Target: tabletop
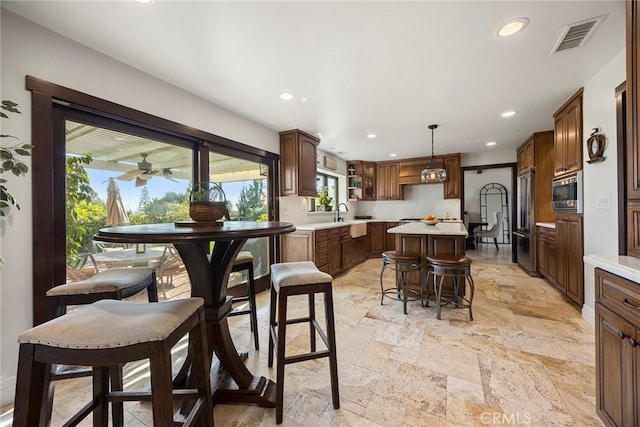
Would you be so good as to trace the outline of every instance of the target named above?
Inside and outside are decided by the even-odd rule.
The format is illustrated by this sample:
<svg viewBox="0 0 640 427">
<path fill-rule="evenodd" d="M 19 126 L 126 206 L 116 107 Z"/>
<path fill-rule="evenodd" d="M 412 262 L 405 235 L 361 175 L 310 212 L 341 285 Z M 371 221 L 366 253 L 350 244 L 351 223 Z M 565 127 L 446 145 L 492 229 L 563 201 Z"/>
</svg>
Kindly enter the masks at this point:
<svg viewBox="0 0 640 427">
<path fill-rule="evenodd" d="M 182 223 L 178 225 L 171 223 L 134 225 L 103 228 L 97 232 L 93 239 L 100 241 L 128 243 L 174 243 L 179 241 L 198 240 L 226 241 L 247 238 L 272 236 L 295 231 L 295 225 L 286 222 L 266 221 L 262 222 L 252 221 L 225 221 L 214 225 L 199 223 Z"/>
</svg>

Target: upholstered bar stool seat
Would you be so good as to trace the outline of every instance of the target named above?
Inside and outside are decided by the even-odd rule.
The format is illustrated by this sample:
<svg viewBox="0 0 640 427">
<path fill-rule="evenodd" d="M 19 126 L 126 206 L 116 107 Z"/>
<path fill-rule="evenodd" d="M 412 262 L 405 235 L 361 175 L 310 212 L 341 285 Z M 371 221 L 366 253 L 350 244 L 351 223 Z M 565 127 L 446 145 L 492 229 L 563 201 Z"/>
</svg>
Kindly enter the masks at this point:
<svg viewBox="0 0 640 427">
<path fill-rule="evenodd" d="M 423 283 L 423 288 L 420 293 L 428 299 L 428 290 L 424 290 L 425 286 L 428 286 L 430 277 L 431 276 L 436 299 L 435 301 L 437 309 L 437 319 L 441 320 L 441 309 L 442 305 L 449 305 L 454 308 L 468 308 L 469 312 L 469 320 L 473 320 L 472 311 L 472 305 L 474 293 L 474 283 L 471 274 L 471 259 L 465 256 L 460 257 L 450 256 L 427 256 L 426 259 L 429 268 L 426 275 L 426 279 Z M 442 287 L 446 278 L 451 278 L 453 285 L 453 295 L 449 297 L 442 297 Z M 467 281 L 469 284 L 470 292 L 468 297 L 461 296 L 459 290 L 460 286 L 466 286 Z"/>
<path fill-rule="evenodd" d="M 13 426 L 38 426 L 43 412 L 42 397 L 50 377 L 51 364 L 77 364 L 93 367 L 93 399 L 71 418 L 70 424 L 74 425 L 93 412 L 93 426 L 106 426 L 108 422 L 107 405 L 111 402 L 120 402 L 134 400 L 152 400 L 153 424 L 157 426 L 173 426 L 173 398 L 190 399 L 196 401 L 187 417 L 184 425 L 194 425 L 199 418 L 200 425 L 213 426 L 212 406 L 203 303 L 202 298 L 188 298 L 154 304 L 144 304 L 113 300 L 103 300 L 83 307 L 26 331 L 17 338 L 20 345 Z M 143 359 L 150 359 L 151 392 L 127 392 L 111 390 L 109 384 L 109 370 L 112 366 Z M 190 344 L 193 350 L 192 375 L 196 389 L 183 389 L 174 395 L 172 385 L 171 349 L 186 333 L 190 333 Z"/>
<path fill-rule="evenodd" d="M 149 302 L 158 302 L 155 270 L 147 267 L 137 267 L 135 268 L 119 268 L 104 270 L 87 279 L 55 286 L 46 292 L 48 302 L 55 311 L 56 316 L 64 314 L 67 306 L 89 304 L 104 299 L 123 299 L 135 295 L 146 288 Z"/>
<path fill-rule="evenodd" d="M 236 316 L 249 314 L 250 318 L 251 331 L 253 332 L 255 349 L 259 351 L 259 338 L 257 322 L 257 312 L 255 294 L 256 294 L 253 267 L 254 256 L 248 251 L 241 251 L 237 255 L 232 268 L 232 272 L 247 271 L 247 296 L 240 296 L 232 297 L 232 303 L 235 304 L 245 302 L 249 303 L 247 309 L 235 308 L 228 316 Z"/>
<path fill-rule="evenodd" d="M 416 254 L 399 252 L 395 251 L 386 251 L 382 253 L 383 266 L 380 275 L 381 297 L 381 305 L 383 305 L 384 298 L 386 297 L 403 302 L 404 314 L 407 314 L 407 302 L 420 299 L 420 292 L 413 289 L 408 289 L 408 273 L 414 271 L 422 271 L 421 255 Z M 383 276 L 386 269 L 393 270 L 396 274 L 396 287 L 385 288 L 383 282 Z"/>
<path fill-rule="evenodd" d="M 270 329 L 268 366 L 272 368 L 274 347 L 276 348 L 276 424 L 283 423 L 284 365 L 325 357 L 329 357 L 329 363 L 333 405 L 336 410 L 340 407 L 339 398 L 335 326 L 332 295 L 332 276 L 319 270 L 313 262 L 306 261 L 275 264 L 271 266 L 271 278 L 272 284 L 270 306 Z M 309 323 L 310 331 L 310 353 L 285 356 L 286 332 L 286 325 L 295 323 Z M 287 319 L 287 312 L 288 297 L 297 295 L 308 295 L 308 304 L 309 316 L 293 319 Z M 324 303 L 326 322 L 326 334 L 317 322 L 315 315 L 315 293 L 324 293 Z M 325 345 L 327 350 L 316 350 L 316 331 Z"/>
</svg>

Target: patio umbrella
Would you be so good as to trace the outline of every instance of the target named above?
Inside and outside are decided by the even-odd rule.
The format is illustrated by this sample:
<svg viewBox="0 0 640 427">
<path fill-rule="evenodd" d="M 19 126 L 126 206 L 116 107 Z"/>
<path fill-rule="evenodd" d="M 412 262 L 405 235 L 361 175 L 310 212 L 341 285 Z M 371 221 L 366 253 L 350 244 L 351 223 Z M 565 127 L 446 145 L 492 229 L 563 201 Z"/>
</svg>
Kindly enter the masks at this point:
<svg viewBox="0 0 640 427">
<path fill-rule="evenodd" d="M 119 189 L 114 179 L 110 177 L 107 189 L 107 211 L 106 226 L 116 226 L 129 224 L 129 219 L 123 205 Z"/>
</svg>

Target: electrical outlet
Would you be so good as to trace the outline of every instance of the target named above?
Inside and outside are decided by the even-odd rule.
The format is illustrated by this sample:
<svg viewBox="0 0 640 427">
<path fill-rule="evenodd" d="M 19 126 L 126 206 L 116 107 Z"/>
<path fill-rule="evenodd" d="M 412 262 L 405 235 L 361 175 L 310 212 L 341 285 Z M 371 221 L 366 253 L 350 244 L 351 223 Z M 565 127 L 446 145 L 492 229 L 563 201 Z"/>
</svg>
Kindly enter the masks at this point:
<svg viewBox="0 0 640 427">
<path fill-rule="evenodd" d="M 611 209 L 611 195 L 607 194 L 605 195 L 600 195 L 597 205 L 598 209 L 607 209 L 605 210 Z"/>
</svg>

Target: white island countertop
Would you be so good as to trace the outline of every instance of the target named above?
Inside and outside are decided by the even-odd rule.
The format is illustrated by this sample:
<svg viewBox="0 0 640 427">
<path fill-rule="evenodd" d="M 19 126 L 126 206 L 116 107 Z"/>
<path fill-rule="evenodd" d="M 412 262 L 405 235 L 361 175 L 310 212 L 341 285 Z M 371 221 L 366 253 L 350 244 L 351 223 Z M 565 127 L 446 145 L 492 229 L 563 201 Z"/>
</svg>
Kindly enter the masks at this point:
<svg viewBox="0 0 640 427">
<path fill-rule="evenodd" d="M 626 256 L 590 254 L 583 257 L 584 262 L 594 267 L 599 268 L 640 284 L 640 259 L 633 257 Z"/>
<path fill-rule="evenodd" d="M 468 232 L 463 223 L 459 222 L 443 222 L 433 225 L 427 225 L 421 222 L 410 222 L 387 230 L 388 233 L 407 234 L 422 234 L 427 235 L 431 234 L 446 235 L 451 235 L 468 236 Z"/>
</svg>

